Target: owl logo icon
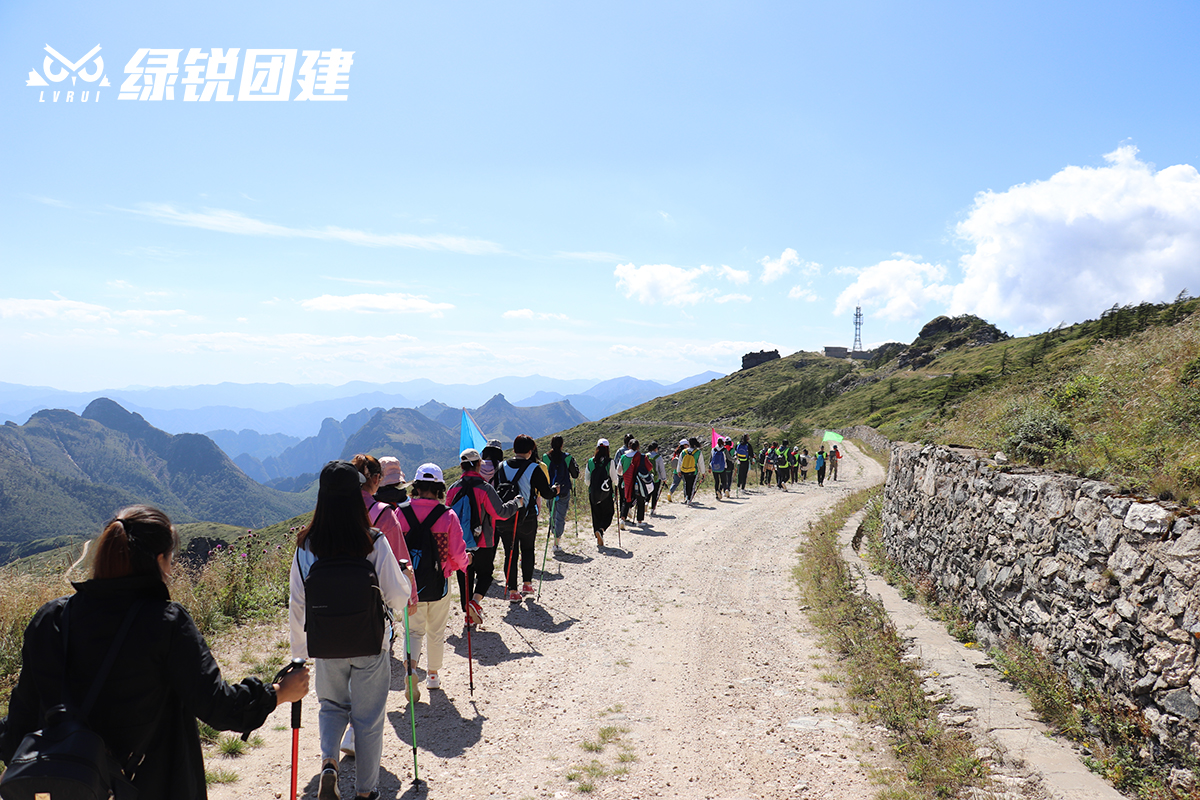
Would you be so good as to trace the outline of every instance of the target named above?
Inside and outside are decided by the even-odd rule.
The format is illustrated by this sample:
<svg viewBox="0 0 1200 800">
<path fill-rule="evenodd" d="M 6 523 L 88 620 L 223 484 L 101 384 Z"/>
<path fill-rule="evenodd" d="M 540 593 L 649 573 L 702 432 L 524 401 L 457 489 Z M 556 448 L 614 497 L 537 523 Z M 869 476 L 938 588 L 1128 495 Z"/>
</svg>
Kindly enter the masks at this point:
<svg viewBox="0 0 1200 800">
<path fill-rule="evenodd" d="M 73 87 L 77 80 L 81 79 L 87 84 L 93 84 L 99 81 L 98 87 L 109 87 L 110 83 L 104 73 L 104 64 L 103 57 L 98 55 L 101 49 L 99 44 L 77 61 L 73 62 L 47 44 L 44 49 L 49 54 L 44 59 L 42 69 L 43 74 L 39 74 L 36 70 L 30 70 L 26 86 L 50 86 L 46 79 L 55 84 L 63 83 L 69 76 Z"/>
</svg>

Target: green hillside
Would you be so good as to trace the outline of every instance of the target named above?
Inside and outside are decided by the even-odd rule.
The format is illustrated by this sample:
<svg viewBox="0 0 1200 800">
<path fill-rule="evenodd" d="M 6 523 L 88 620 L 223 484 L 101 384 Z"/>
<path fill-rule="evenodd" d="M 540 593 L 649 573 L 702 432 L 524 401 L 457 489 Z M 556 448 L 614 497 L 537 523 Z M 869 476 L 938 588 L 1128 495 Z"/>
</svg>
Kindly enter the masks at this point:
<svg viewBox="0 0 1200 800">
<path fill-rule="evenodd" d="M 206 437 L 192 433 L 173 436 L 155 428 L 110 400 L 97 399 L 79 416 L 65 410 L 40 410 L 23 427 L 11 423 L 0 428 L 0 563 L 52 549 L 96 535 L 115 510 L 133 503 L 147 503 L 162 508 L 177 524 L 207 520 L 243 527 L 258 527 L 291 517 L 311 506 L 309 498 L 268 489 L 249 479 Z"/>
<path fill-rule="evenodd" d="M 775 438 L 812 444 L 813 430 L 867 424 L 896 440 L 940 442 L 1004 452 L 1010 459 L 1116 483 L 1132 490 L 1192 504 L 1200 495 L 1200 315 L 1200 301 L 1181 294 L 1174 303 L 1114 307 L 1095 319 L 1024 338 L 1012 338 L 985 321 L 971 316 L 933 319 L 912 344 L 887 344 L 873 362 L 837 360 L 803 351 L 566 431 L 566 447 L 580 457 L 590 453 L 601 435 L 616 444 L 627 431 L 645 443 L 656 438 L 664 447 L 688 434 L 707 442 L 711 427 L 729 434 L 750 433 L 756 446 Z M 541 438 L 538 446 L 548 449 L 549 437 Z"/>
</svg>

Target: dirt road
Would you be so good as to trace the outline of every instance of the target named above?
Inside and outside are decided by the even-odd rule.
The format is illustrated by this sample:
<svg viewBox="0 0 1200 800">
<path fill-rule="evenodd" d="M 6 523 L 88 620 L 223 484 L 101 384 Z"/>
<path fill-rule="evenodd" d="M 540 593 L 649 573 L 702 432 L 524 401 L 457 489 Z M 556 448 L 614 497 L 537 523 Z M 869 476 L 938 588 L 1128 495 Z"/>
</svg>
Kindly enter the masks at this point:
<svg viewBox="0 0 1200 800">
<path fill-rule="evenodd" d="M 865 767 L 889 763 L 884 735 L 853 717 L 803 612 L 792 575 L 801 530 L 847 492 L 883 481 L 883 469 L 847 442 L 839 480 L 819 489 L 812 480 L 785 493 L 752 485 L 753 493 L 717 502 L 709 479 L 698 491 L 699 505 L 663 504 L 648 526 L 608 532 L 605 549 L 597 551 L 586 508 L 579 509 L 579 537 L 567 539 L 569 554 L 549 559 L 541 600 L 512 605 L 499 599 L 498 586 L 485 602 L 486 622 L 473 635 L 475 692 L 468 692 L 467 644 L 458 614 L 451 616 L 442 691 L 425 691 L 416 711 L 420 786 L 414 788 L 409 716 L 403 694 L 402 661 L 395 659 L 380 789 L 382 797 L 497 798 L 569 797 L 582 790 L 598 798 L 865 798 L 876 792 Z M 290 741 L 287 709 L 279 709 L 260 732 L 265 744 L 238 758 L 210 756 L 209 767 L 237 772 L 237 782 L 209 787 L 213 799 L 288 796 Z M 299 781 L 304 796 L 315 797 L 318 758 L 315 695 L 304 702 Z M 346 761 L 340 778 L 343 797 L 353 797 L 353 760 Z M 229 677 L 238 677 L 240 651 L 219 654 Z M 287 635 L 282 629 L 268 633 L 268 644 Z"/>
</svg>

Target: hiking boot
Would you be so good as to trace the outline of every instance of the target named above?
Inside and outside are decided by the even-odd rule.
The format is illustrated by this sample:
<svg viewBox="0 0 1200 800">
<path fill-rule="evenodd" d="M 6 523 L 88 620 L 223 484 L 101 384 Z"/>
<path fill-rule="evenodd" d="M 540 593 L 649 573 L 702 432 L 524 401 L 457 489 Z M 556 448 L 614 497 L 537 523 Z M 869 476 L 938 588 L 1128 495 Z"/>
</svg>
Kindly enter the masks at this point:
<svg viewBox="0 0 1200 800">
<path fill-rule="evenodd" d="M 321 772 L 317 796 L 318 800 L 340 800 L 340 794 L 338 786 L 338 771 L 332 767 L 325 767 Z"/>
<path fill-rule="evenodd" d="M 341 752 L 352 759 L 355 755 L 355 739 L 353 726 L 349 725 L 343 738 L 340 747 Z"/>
<path fill-rule="evenodd" d="M 415 704 L 420 700 L 421 694 L 418 680 L 416 675 L 411 675 L 407 677 L 407 686 L 405 694 L 408 701 Z M 319 795 L 317 800 L 326 800 L 323 796 Z"/>
</svg>

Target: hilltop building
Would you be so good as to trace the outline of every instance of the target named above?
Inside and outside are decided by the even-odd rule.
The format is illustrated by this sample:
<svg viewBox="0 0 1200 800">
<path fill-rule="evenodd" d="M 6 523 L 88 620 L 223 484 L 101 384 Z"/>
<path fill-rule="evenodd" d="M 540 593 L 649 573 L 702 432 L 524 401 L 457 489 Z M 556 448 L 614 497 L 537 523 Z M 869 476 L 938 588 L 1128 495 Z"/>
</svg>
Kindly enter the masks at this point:
<svg viewBox="0 0 1200 800">
<path fill-rule="evenodd" d="M 770 361 L 779 359 L 780 355 L 778 350 L 760 351 L 743 355 L 742 360 L 742 371 Z"/>
</svg>

